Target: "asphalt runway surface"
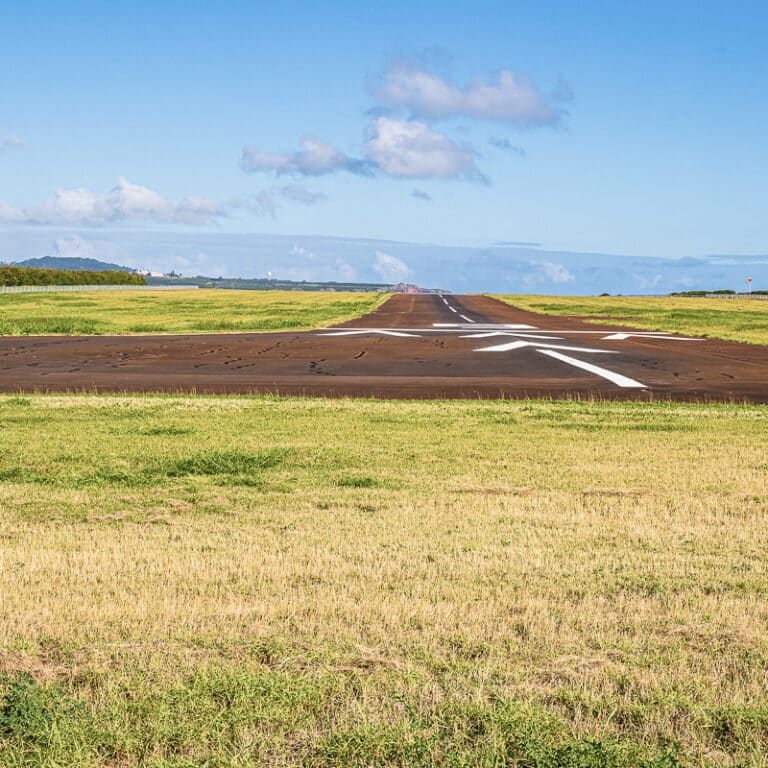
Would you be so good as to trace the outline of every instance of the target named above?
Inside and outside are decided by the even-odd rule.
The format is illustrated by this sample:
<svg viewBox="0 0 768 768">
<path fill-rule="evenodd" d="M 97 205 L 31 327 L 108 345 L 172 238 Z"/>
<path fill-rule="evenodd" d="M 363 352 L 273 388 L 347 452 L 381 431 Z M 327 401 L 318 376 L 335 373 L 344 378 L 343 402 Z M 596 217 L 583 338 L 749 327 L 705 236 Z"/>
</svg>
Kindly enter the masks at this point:
<svg viewBox="0 0 768 768">
<path fill-rule="evenodd" d="M 516 309 L 488 296 L 395 295 L 371 314 L 333 328 L 303 332 L 186 335 L 55 337 L 0 337 L 0 392 L 137 392 L 260 393 L 397 398 L 518 398 L 532 397 L 714 401 L 768 403 L 768 347 L 583 323 L 576 318 L 546 316 Z"/>
</svg>

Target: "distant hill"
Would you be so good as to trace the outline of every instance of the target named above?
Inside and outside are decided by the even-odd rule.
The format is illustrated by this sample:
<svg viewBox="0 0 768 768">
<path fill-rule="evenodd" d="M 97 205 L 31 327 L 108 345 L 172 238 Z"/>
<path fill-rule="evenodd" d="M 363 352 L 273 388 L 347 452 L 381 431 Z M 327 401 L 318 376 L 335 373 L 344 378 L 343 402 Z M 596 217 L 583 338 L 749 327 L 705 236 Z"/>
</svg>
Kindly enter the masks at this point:
<svg viewBox="0 0 768 768">
<path fill-rule="evenodd" d="M 13 266 L 21 267 L 51 269 L 78 271 L 84 270 L 93 271 L 117 271 L 134 272 L 132 268 L 91 258 L 71 257 L 65 257 L 47 256 L 49 257 L 33 258 L 18 262 L 14 262 Z"/>
</svg>

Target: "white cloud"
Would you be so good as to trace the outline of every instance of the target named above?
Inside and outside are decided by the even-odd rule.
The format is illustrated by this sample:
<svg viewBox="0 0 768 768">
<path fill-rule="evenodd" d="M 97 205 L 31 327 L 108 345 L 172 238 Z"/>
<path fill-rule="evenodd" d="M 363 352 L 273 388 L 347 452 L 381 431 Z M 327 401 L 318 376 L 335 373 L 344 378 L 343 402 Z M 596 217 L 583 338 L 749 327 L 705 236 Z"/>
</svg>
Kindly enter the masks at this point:
<svg viewBox="0 0 768 768">
<path fill-rule="evenodd" d="M 26 148 L 26 143 L 16 135 L 11 134 L 0 137 L 0 153 L 8 149 L 22 149 Z"/>
<path fill-rule="evenodd" d="M 292 153 L 270 153 L 253 146 L 243 147 L 241 159 L 241 168 L 247 173 L 273 172 L 278 175 L 291 174 L 306 176 L 318 176 L 343 171 L 359 175 L 370 175 L 371 171 L 366 162 L 347 155 L 326 142 L 313 137 L 304 137 L 301 142 L 304 150 Z"/>
<path fill-rule="evenodd" d="M 311 206 L 325 199 L 325 195 L 321 193 L 316 193 L 298 184 L 279 187 L 271 187 L 250 195 L 229 200 L 227 206 L 233 209 L 243 209 L 258 216 L 268 216 L 275 219 L 281 206 L 281 202 L 286 200 L 304 205 Z"/>
<path fill-rule="evenodd" d="M 367 158 L 388 176 L 412 178 L 482 178 L 475 165 L 473 152 L 468 148 L 458 145 L 445 135 L 436 132 L 423 122 L 398 120 L 380 116 L 373 123 L 372 134 L 367 144 Z"/>
<path fill-rule="evenodd" d="M 58 190 L 52 200 L 22 211 L 0 202 L 0 220 L 32 224 L 62 224 L 99 226 L 126 221 L 141 221 L 157 223 L 181 223 L 199 225 L 212 222 L 225 214 L 213 201 L 203 197 L 188 197 L 175 201 L 168 200 L 149 188 L 132 183 L 120 176 L 115 187 L 108 194 L 100 194 L 84 188 Z"/>
<path fill-rule="evenodd" d="M 341 258 L 337 258 L 334 263 L 334 265 L 337 275 L 337 280 L 340 282 L 353 282 L 357 281 L 357 272 L 352 264 Z"/>
<path fill-rule="evenodd" d="M 59 238 L 53 241 L 53 246 L 56 256 L 68 258 L 71 257 L 86 258 L 90 258 L 95 256 L 97 250 L 95 244 L 77 236 Z"/>
<path fill-rule="evenodd" d="M 25 222 L 25 215 L 22 210 L 15 208 L 0 200 L 0 223 L 10 223 Z"/>
<path fill-rule="evenodd" d="M 544 274 L 549 281 L 560 284 L 574 281 L 575 279 L 574 275 L 563 265 L 558 263 L 546 261 L 539 263 Z"/>
<path fill-rule="evenodd" d="M 502 70 L 495 81 L 474 80 L 463 87 L 419 68 L 410 62 L 400 62 L 386 73 L 383 84 L 375 91 L 376 98 L 383 103 L 407 108 L 415 117 L 434 118 L 467 117 L 505 122 L 524 127 L 554 125 L 560 120 L 562 113 L 550 105 L 545 97 L 524 77 L 509 70 Z"/>
<path fill-rule="evenodd" d="M 308 249 L 298 244 L 294 244 L 292 248 L 290 249 L 289 254 L 295 257 L 300 257 L 312 260 L 316 258 L 316 254 Z"/>
<path fill-rule="evenodd" d="M 405 262 L 401 259 L 381 251 L 377 251 L 375 257 L 372 268 L 380 277 L 384 282 L 391 283 L 397 283 L 402 282 L 408 278 L 412 273 L 412 271 Z"/>
</svg>

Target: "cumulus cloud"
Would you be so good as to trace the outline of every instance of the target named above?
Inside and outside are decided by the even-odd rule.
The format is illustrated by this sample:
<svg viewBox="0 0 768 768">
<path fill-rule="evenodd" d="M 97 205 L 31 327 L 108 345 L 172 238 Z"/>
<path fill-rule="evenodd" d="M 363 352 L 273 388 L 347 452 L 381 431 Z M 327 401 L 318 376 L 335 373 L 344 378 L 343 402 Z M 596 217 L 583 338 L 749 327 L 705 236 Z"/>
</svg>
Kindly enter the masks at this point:
<svg viewBox="0 0 768 768">
<path fill-rule="evenodd" d="M 22 149 L 26 148 L 26 143 L 16 135 L 11 134 L 0 137 L 0 153 L 9 149 Z"/>
<path fill-rule="evenodd" d="M 467 117 L 505 122 L 521 127 L 551 126 L 557 124 L 562 117 L 562 112 L 551 105 L 545 96 L 541 93 L 524 77 L 509 70 L 501 70 L 495 80 L 475 79 L 463 87 L 451 81 L 429 72 L 408 61 L 402 61 L 389 69 L 375 95 L 380 102 L 405 108 L 415 117 L 435 119 L 457 117 Z"/>
<path fill-rule="evenodd" d="M 408 265 L 401 259 L 381 251 L 377 251 L 375 257 L 372 268 L 380 277 L 385 283 L 397 283 L 402 282 L 410 276 L 412 272 Z"/>
<path fill-rule="evenodd" d="M 294 243 L 288 251 L 290 258 L 288 262 L 280 265 L 279 274 L 281 278 L 312 281 L 320 280 L 342 282 L 353 282 L 358 280 L 357 272 L 353 264 L 339 256 L 333 258 L 326 253 L 322 255 L 298 243 Z"/>
<path fill-rule="evenodd" d="M 175 201 L 168 200 L 149 188 L 132 183 L 120 176 L 115 187 L 108 194 L 100 194 L 84 188 L 58 190 L 53 199 L 24 210 L 15 209 L 5 204 L 0 204 L 0 220 L 31 224 L 52 224 L 100 226 L 126 221 L 141 221 L 157 223 L 182 223 L 198 225 L 212 222 L 224 215 L 222 210 L 209 199 L 202 197 L 188 197 Z"/>
<path fill-rule="evenodd" d="M 367 157 L 376 167 L 388 176 L 411 178 L 437 178 L 441 179 L 462 178 L 483 179 L 476 166 L 473 152 L 465 146 L 458 145 L 448 137 L 432 130 L 426 123 L 409 120 L 396 120 L 385 117 L 380 117 L 374 121 L 367 145 Z"/>
<path fill-rule="evenodd" d="M 289 253 L 291 256 L 304 258 L 312 260 L 316 258 L 316 254 L 312 251 L 298 244 L 294 244 Z"/>
<path fill-rule="evenodd" d="M 475 166 L 474 152 L 469 148 L 456 143 L 448 137 L 431 129 L 426 123 L 380 116 L 374 120 L 369 128 L 364 159 L 349 157 L 319 139 L 303 139 L 304 150 L 293 154 L 267 153 L 252 147 L 244 147 L 240 166 L 248 173 L 264 172 L 316 176 L 344 171 L 359 175 L 372 176 L 379 174 L 400 178 L 433 178 L 444 179 L 467 178 L 485 180 Z M 284 197 L 307 204 L 312 204 L 322 198 L 297 184 L 271 189 L 269 195 L 279 194 Z M 257 206 L 268 209 L 267 200 L 260 200 Z"/>
<path fill-rule="evenodd" d="M 542 271 L 546 278 L 552 282 L 560 284 L 574 281 L 576 277 L 563 265 L 555 262 L 545 261 L 539 263 Z"/>
<path fill-rule="evenodd" d="M 414 189 L 410 195 L 415 198 L 426 201 L 431 201 L 432 198 L 430 194 L 422 190 L 418 189 Z"/>
<path fill-rule="evenodd" d="M 304 137 L 301 142 L 303 150 L 292 153 L 274 153 L 264 151 L 254 146 L 243 147 L 240 165 L 246 173 L 273 172 L 278 175 L 289 174 L 305 176 L 320 176 L 340 171 L 344 171 L 358 175 L 371 175 L 371 169 L 365 161 L 348 156 L 325 141 L 312 137 Z"/>
<path fill-rule="evenodd" d="M 489 137 L 489 143 L 493 146 L 504 151 L 515 154 L 522 158 L 526 158 L 527 154 L 525 149 L 512 143 L 508 138 Z"/>
</svg>

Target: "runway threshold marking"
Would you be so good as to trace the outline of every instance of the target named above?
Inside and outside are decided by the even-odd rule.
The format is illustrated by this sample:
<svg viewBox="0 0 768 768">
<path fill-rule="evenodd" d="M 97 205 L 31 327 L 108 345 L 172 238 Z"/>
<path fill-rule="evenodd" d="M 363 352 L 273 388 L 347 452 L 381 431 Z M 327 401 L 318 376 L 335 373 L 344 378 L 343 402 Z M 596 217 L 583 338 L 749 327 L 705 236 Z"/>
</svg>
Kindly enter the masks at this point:
<svg viewBox="0 0 768 768">
<path fill-rule="evenodd" d="M 548 341 L 567 341 L 564 335 L 593 335 L 609 341 L 625 341 L 633 338 L 643 340 L 702 341 L 698 338 L 676 336 L 663 332 L 584 330 L 559 330 L 547 329 L 541 330 L 534 326 L 523 324 L 479 323 L 460 313 L 463 323 L 433 323 L 431 328 L 412 328 L 394 330 L 379 328 L 330 329 L 318 335 L 333 336 L 347 336 L 371 334 L 400 337 L 419 337 L 429 333 L 456 333 L 460 339 L 482 339 L 500 336 L 512 337 L 516 340 L 473 350 L 477 352 L 510 352 L 527 348 L 571 366 L 591 373 L 623 388 L 647 389 L 646 385 L 621 374 L 563 353 L 557 350 L 590 354 L 621 354 L 618 350 L 574 346 L 567 344 L 553 344 Z M 452 307 L 445 298 L 441 297 L 446 306 L 458 315 L 456 308 Z"/>
<path fill-rule="evenodd" d="M 604 368 L 555 351 L 543 349 L 538 349 L 540 353 L 564 362 L 570 365 L 587 371 L 605 379 L 613 383 L 622 388 L 632 388 L 647 389 L 645 385 L 635 380 Z"/>
<path fill-rule="evenodd" d="M 373 333 L 390 336 L 399 337 L 418 337 L 417 334 L 399 331 L 376 329 L 356 329 L 354 330 L 336 331 L 318 334 L 322 336 L 344 336 L 361 335 Z"/>
<path fill-rule="evenodd" d="M 473 351 L 480 352 L 506 352 L 524 348 L 526 347 L 556 349 L 563 349 L 578 352 L 592 353 L 619 354 L 618 350 L 612 350 L 561 345 L 537 342 L 533 343 L 522 340 L 512 342 L 478 349 Z"/>
</svg>

